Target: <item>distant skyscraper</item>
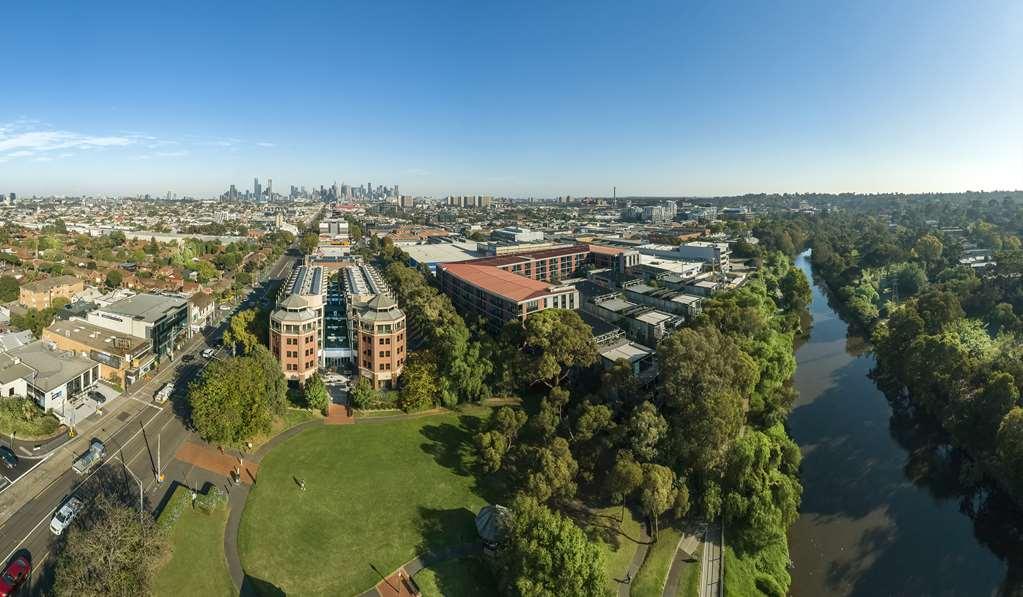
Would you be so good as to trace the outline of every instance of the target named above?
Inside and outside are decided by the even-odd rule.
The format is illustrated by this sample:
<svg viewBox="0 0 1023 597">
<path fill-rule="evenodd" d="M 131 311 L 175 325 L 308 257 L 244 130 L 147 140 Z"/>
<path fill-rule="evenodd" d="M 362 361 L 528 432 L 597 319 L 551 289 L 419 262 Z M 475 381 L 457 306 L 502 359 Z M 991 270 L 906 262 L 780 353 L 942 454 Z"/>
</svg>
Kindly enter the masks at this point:
<svg viewBox="0 0 1023 597">
<path fill-rule="evenodd" d="M 368 199 L 372 199 L 373 195 L 372 184 L 371 182 L 367 184 L 367 197 Z"/>
<path fill-rule="evenodd" d="M 261 186 L 259 182 L 258 177 L 254 178 L 253 191 L 253 199 L 256 201 L 260 201 L 262 197 L 262 191 Z"/>
<path fill-rule="evenodd" d="M 267 194 L 267 200 L 272 200 L 273 198 L 272 183 L 272 178 L 268 178 L 267 191 L 266 196 Z"/>
</svg>

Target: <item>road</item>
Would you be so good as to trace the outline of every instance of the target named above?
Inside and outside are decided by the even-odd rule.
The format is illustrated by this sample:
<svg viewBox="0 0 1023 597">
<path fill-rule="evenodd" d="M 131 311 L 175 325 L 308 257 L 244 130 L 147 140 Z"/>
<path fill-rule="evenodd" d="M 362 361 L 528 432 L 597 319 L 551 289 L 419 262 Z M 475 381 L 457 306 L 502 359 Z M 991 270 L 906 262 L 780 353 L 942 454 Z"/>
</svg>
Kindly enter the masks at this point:
<svg viewBox="0 0 1023 597">
<path fill-rule="evenodd" d="M 50 465 L 38 467 L 34 472 L 20 471 L 21 475 L 30 477 L 58 471 L 49 483 L 17 509 L 0 527 L 0 553 L 4 565 L 17 555 L 28 552 L 33 564 L 33 577 L 18 594 L 24 595 L 35 594 L 52 583 L 52 566 L 46 566 L 59 540 L 49 529 L 49 523 L 54 512 L 72 495 L 88 501 L 101 493 L 131 496 L 132 503 L 137 504 L 141 484 L 144 510 L 153 511 L 174 479 L 158 482 L 158 471 L 166 471 L 178 447 L 190 434 L 183 420 L 185 389 L 209 362 L 200 356 L 184 364 L 181 359 L 186 354 L 195 355 L 205 348 L 218 346 L 230 315 L 240 310 L 256 306 L 266 297 L 273 284 L 298 258 L 288 250 L 262 279 L 264 283 L 250 291 L 244 300 L 230 310 L 218 310 L 219 319 L 213 330 L 205 335 L 197 335 L 188 341 L 171 363 L 150 380 L 131 388 L 129 393 L 117 399 L 100 428 L 89 433 L 103 440 L 107 447 L 107 459 L 87 476 L 80 476 L 70 469 L 70 464 L 77 455 L 85 451 L 90 439 L 82 436 L 56 449 L 43 459 L 22 458 L 23 466 Z M 152 396 L 163 384 L 173 379 L 176 384 L 172 399 L 160 407 L 152 402 Z"/>
</svg>

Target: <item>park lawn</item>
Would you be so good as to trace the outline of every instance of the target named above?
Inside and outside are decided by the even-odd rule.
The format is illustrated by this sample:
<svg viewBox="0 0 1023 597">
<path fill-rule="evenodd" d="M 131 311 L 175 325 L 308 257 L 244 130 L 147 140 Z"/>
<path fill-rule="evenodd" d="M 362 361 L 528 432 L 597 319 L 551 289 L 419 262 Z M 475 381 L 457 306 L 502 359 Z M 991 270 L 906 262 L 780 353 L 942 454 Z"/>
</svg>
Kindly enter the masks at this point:
<svg viewBox="0 0 1023 597">
<path fill-rule="evenodd" d="M 447 413 L 404 420 L 357 425 L 311 427 L 277 446 L 261 462 L 258 481 L 247 500 L 240 527 L 239 550 L 245 570 L 252 577 L 272 584 L 288 594 L 315 595 L 354 595 L 372 587 L 385 575 L 424 551 L 478 540 L 473 523 L 476 511 L 495 497 L 471 473 L 473 432 L 482 420 L 477 414 Z M 304 481 L 306 489 L 300 489 L 298 481 Z"/>
<path fill-rule="evenodd" d="M 15 438 L 28 440 L 52 437 L 59 426 L 59 422 L 53 415 L 46 413 L 32 401 L 26 398 L 13 397 L 0 400 L 0 435 L 9 436 L 13 433 Z"/>
<path fill-rule="evenodd" d="M 238 595 L 229 573 L 224 553 L 224 534 L 229 511 L 225 507 L 208 514 L 191 506 L 190 490 L 179 486 L 162 511 L 159 522 L 161 526 L 166 526 L 169 540 L 172 546 L 172 556 L 156 573 L 152 588 L 152 594 L 161 597 L 178 597 L 183 595 L 224 596 Z M 177 509 L 180 513 L 179 518 L 173 522 L 173 512 Z"/>
<path fill-rule="evenodd" d="M 414 576 L 414 581 L 421 591 L 423 597 L 474 597 L 480 595 L 496 595 L 498 591 L 494 576 L 484 560 L 479 555 L 445 562 L 422 570 Z"/>
<path fill-rule="evenodd" d="M 645 561 L 633 581 L 630 594 L 637 597 L 654 597 L 662 594 L 665 581 L 677 546 L 682 534 L 680 530 L 669 526 L 663 526 L 659 531 L 657 542 L 651 545 Z"/>
<path fill-rule="evenodd" d="M 265 435 L 261 434 L 254 437 L 251 441 L 253 448 L 260 446 L 279 434 L 295 426 L 306 422 L 323 418 L 321 414 L 317 411 L 301 408 L 288 407 L 281 416 L 275 418 L 271 425 L 271 429 L 270 433 Z"/>
<path fill-rule="evenodd" d="M 630 509 L 626 508 L 624 512 L 624 518 L 617 528 L 617 533 L 611 536 L 604 534 L 598 538 L 598 546 L 604 557 L 606 575 L 609 589 L 616 595 L 620 584 L 617 579 L 624 579 L 627 570 L 635 554 L 638 543 L 642 535 L 642 523 L 636 519 Z M 619 518 L 622 514 L 622 509 L 618 505 L 606 508 L 596 509 L 596 513 L 605 517 L 610 520 Z M 586 528 L 589 534 L 600 534 L 599 529 Z"/>
</svg>

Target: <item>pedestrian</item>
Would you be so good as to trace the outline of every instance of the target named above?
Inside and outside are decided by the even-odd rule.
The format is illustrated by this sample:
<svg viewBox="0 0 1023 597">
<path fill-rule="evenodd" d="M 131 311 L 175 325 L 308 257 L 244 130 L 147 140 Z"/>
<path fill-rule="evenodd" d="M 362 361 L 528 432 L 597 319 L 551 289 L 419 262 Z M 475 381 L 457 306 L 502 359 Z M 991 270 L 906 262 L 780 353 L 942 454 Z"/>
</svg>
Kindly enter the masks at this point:
<svg viewBox="0 0 1023 597">
<path fill-rule="evenodd" d="M 303 492 L 306 488 L 304 479 L 300 479 L 299 482 L 300 488 Z"/>
<path fill-rule="evenodd" d="M 627 571 L 627 573 L 624 582 L 626 584 L 631 584 L 631 571 Z"/>
</svg>

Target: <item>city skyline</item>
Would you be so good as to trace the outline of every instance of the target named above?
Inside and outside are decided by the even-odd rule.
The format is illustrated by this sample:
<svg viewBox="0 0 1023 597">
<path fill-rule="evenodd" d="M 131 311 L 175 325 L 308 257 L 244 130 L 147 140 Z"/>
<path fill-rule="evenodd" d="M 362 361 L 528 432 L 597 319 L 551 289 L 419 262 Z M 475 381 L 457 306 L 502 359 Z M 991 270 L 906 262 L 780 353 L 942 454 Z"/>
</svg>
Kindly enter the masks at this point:
<svg viewBox="0 0 1023 597">
<path fill-rule="evenodd" d="M 186 8 L 168 15 L 153 7 L 11 6 L 4 11 L 20 26 L 10 33 L 9 47 L 34 49 L 3 61 L 11 89 L 0 98 L 0 191 L 29 195 L 132 194 L 219 196 L 233 183 L 243 190 L 254 177 L 275 179 L 280 191 L 317 182 L 382 180 L 412 195 L 605 196 L 617 185 L 620 195 L 716 196 L 758 192 L 925 192 L 1023 189 L 1023 104 L 1023 4 L 1008 2 L 942 4 L 865 2 L 850 6 L 657 3 L 631 6 L 572 3 L 549 7 L 435 5 L 428 11 L 412 3 L 344 8 L 326 5 L 302 11 L 268 5 Z M 52 33 L 44 45 L 33 36 L 42 29 Z"/>
</svg>

